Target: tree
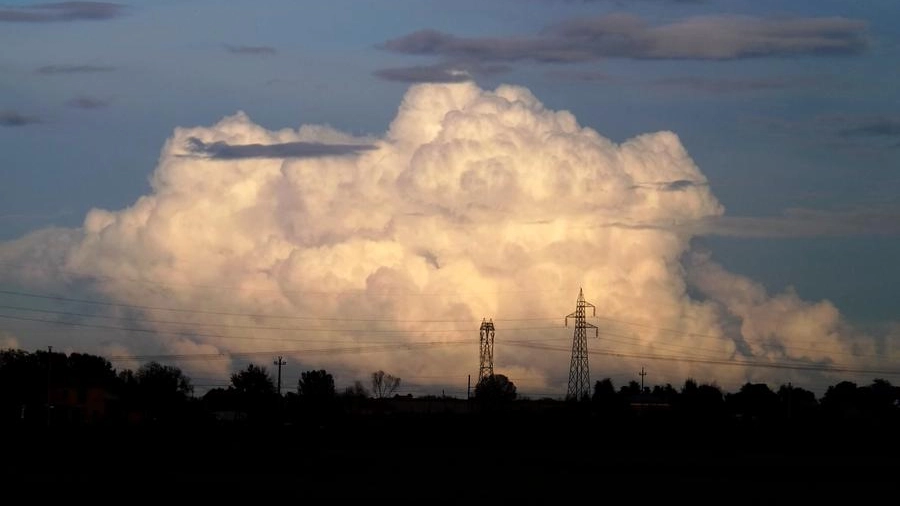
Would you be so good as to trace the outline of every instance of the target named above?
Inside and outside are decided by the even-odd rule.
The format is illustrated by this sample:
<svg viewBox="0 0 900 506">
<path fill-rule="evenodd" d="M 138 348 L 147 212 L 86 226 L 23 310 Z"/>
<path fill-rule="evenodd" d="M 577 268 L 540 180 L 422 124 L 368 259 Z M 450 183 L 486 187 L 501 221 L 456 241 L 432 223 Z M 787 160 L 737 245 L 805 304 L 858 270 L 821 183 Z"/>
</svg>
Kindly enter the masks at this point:
<svg viewBox="0 0 900 506">
<path fill-rule="evenodd" d="M 724 415 L 724 395 L 721 389 L 717 385 L 711 384 L 704 384 L 700 385 L 693 379 L 689 378 L 685 382 L 678 396 L 678 408 L 681 413 L 689 417 L 695 417 L 700 416 L 704 417 Z"/>
<path fill-rule="evenodd" d="M 842 381 L 834 385 L 828 387 L 821 401 L 821 405 L 828 415 L 835 418 L 857 418 L 860 414 L 860 397 L 857 384 L 850 381 Z"/>
<path fill-rule="evenodd" d="M 600 414 L 606 416 L 620 414 L 627 405 L 627 401 L 623 400 L 623 398 L 616 393 L 615 387 L 611 379 L 607 377 L 601 380 L 595 381 L 594 390 L 591 399 L 592 404 L 595 410 Z"/>
<path fill-rule="evenodd" d="M 259 397 L 266 397 L 275 394 L 276 388 L 272 379 L 265 367 L 255 365 L 251 363 L 247 368 L 231 375 L 231 387 L 237 392 L 248 396 Z"/>
<path fill-rule="evenodd" d="M 28 421 L 29 420 L 38 421 L 46 419 L 46 412 L 48 388 L 47 355 L 43 351 L 43 357 L 23 350 L 15 349 L 0 350 L 0 421 L 4 422 L 8 420 Z"/>
<path fill-rule="evenodd" d="M 476 386 L 474 395 L 475 399 L 481 403 L 490 404 L 504 404 L 512 401 L 516 399 L 516 388 L 513 382 L 508 379 L 505 375 L 499 374 L 493 374 L 481 379 Z"/>
<path fill-rule="evenodd" d="M 164 365 L 153 361 L 139 367 L 137 371 L 126 370 L 119 374 L 126 403 L 139 412 L 150 421 L 168 421 L 180 415 L 185 410 L 188 397 L 194 392 L 189 378 L 177 367 Z"/>
<path fill-rule="evenodd" d="M 788 419 L 799 418 L 803 419 L 808 418 L 815 413 L 819 405 L 814 393 L 811 391 L 796 387 L 790 384 L 786 385 L 782 384 L 777 393 L 784 415 Z"/>
<path fill-rule="evenodd" d="M 265 367 L 255 365 L 251 363 L 244 369 L 231 375 L 231 385 L 225 393 L 231 405 L 246 416 L 248 421 L 255 422 L 266 419 L 275 414 L 276 402 L 276 388 L 272 379 Z"/>
<path fill-rule="evenodd" d="M 374 396 L 379 399 L 389 397 L 398 389 L 401 382 L 401 378 L 388 374 L 381 370 L 372 373 L 372 388 Z"/>
<path fill-rule="evenodd" d="M 309 399 L 329 399 L 335 397 L 335 388 L 333 376 L 324 370 L 311 370 L 302 373 L 298 383 L 298 394 L 302 397 Z"/>
<path fill-rule="evenodd" d="M 779 414 L 780 401 L 777 394 L 770 389 L 766 383 L 752 383 L 748 382 L 741 386 L 739 392 L 726 396 L 726 403 L 734 414 L 740 415 L 743 419 L 750 420 L 771 420 Z"/>
<path fill-rule="evenodd" d="M 369 393 L 361 381 L 356 380 L 353 385 L 345 388 L 344 392 L 344 396 L 350 398 L 361 399 L 365 399 L 369 397 Z"/>
</svg>

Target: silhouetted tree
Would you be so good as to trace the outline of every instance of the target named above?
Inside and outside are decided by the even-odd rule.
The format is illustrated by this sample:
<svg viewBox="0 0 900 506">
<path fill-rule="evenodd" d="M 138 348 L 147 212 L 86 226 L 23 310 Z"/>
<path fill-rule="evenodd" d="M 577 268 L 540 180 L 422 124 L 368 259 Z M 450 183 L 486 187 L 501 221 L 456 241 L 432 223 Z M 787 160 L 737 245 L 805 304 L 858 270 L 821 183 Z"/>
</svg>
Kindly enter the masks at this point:
<svg viewBox="0 0 900 506">
<path fill-rule="evenodd" d="M 192 394 L 193 390 L 190 380 L 178 367 L 163 365 L 157 362 L 153 361 L 139 367 L 137 371 L 126 370 L 118 375 L 123 384 L 123 391 L 129 402 L 130 407 L 142 413 L 146 421 L 157 422 L 167 422 L 185 414 L 187 399 Z"/>
<path fill-rule="evenodd" d="M 7 349 L 0 352 L 0 421 L 15 420 L 20 424 L 29 421 L 36 422 L 46 420 L 46 411 L 48 384 L 46 353 L 42 362 L 39 355 L 19 349 Z"/>
<path fill-rule="evenodd" d="M 72 353 L 68 355 L 67 365 L 68 363 L 69 384 L 74 387 L 100 387 L 111 388 L 116 384 L 117 380 L 116 372 L 109 361 L 101 356 L 78 353 Z"/>
<path fill-rule="evenodd" d="M 345 388 L 343 395 L 348 398 L 363 399 L 368 398 L 370 394 L 361 381 L 356 380 L 353 385 Z"/>
<path fill-rule="evenodd" d="M 868 386 L 861 388 L 863 408 L 865 415 L 874 420 L 885 421 L 896 418 L 900 409 L 900 388 L 891 385 L 891 383 L 885 379 L 877 378 Z"/>
<path fill-rule="evenodd" d="M 302 397 L 309 399 L 323 400 L 335 397 L 335 388 L 333 376 L 324 370 L 311 370 L 302 373 L 298 383 L 298 394 Z"/>
<path fill-rule="evenodd" d="M 641 394 L 641 384 L 634 380 L 632 380 L 626 385 L 621 386 L 618 394 L 626 398 L 629 398 L 637 396 Z"/>
<path fill-rule="evenodd" d="M 372 389 L 374 396 L 378 399 L 382 399 L 391 396 L 399 387 L 401 379 L 392 375 L 388 374 L 381 370 L 372 373 Z"/>
<path fill-rule="evenodd" d="M 662 386 L 656 384 L 651 391 L 651 395 L 660 402 L 671 404 L 677 402 L 678 392 L 671 384 L 668 383 Z"/>
<path fill-rule="evenodd" d="M 286 400 L 294 417 L 299 417 L 298 421 L 303 423 L 326 424 L 335 413 L 338 406 L 335 401 L 337 400 L 333 376 L 321 369 L 302 372 L 298 382 L 297 397 L 288 396 Z"/>
<path fill-rule="evenodd" d="M 227 393 L 231 394 L 234 407 L 246 415 L 248 421 L 257 422 L 269 419 L 274 415 L 276 406 L 276 387 L 265 367 L 255 365 L 251 363 L 244 369 L 231 375 L 231 385 Z"/>
<path fill-rule="evenodd" d="M 858 418 L 861 414 L 857 383 L 849 381 L 842 381 L 834 385 L 828 387 L 821 401 L 821 405 L 825 414 L 831 418 L 840 419 L 847 419 Z"/>
<path fill-rule="evenodd" d="M 237 392 L 246 395 L 256 397 L 267 397 L 275 394 L 276 387 L 271 377 L 264 366 L 257 366 L 251 363 L 243 370 L 232 374 L 230 378 L 232 388 Z"/>
<path fill-rule="evenodd" d="M 486 405 L 496 405 L 505 404 L 516 399 L 516 388 L 513 382 L 508 379 L 505 375 L 499 374 L 492 374 L 480 380 L 476 385 L 474 395 L 475 399 L 480 403 Z"/>
<path fill-rule="evenodd" d="M 725 399 L 730 412 L 746 420 L 763 420 L 770 421 L 780 415 L 780 404 L 778 396 L 764 383 L 754 383 L 746 382 L 737 393 L 728 394 Z"/>
<path fill-rule="evenodd" d="M 689 378 L 685 382 L 678 396 L 677 409 L 684 416 L 691 418 L 706 418 L 713 419 L 724 415 L 725 409 L 723 392 L 717 385 L 711 384 L 699 384 L 693 379 Z"/>
<path fill-rule="evenodd" d="M 623 401 L 623 398 L 617 394 L 613 383 L 610 378 L 605 378 L 595 383 L 591 401 L 595 410 L 599 415 L 606 416 L 620 415 L 627 406 L 627 401 Z"/>
<path fill-rule="evenodd" d="M 780 386 L 777 392 L 782 412 L 785 418 L 789 419 L 795 419 L 806 420 L 814 416 L 817 411 L 819 404 L 813 392 L 789 384 Z"/>
</svg>

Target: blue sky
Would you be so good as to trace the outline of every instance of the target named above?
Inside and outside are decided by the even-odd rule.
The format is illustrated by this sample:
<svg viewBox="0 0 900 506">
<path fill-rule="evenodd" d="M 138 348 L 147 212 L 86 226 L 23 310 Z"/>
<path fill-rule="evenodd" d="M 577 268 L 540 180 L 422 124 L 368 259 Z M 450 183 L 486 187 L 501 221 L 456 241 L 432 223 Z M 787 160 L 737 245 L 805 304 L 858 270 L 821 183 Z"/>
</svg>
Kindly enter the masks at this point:
<svg viewBox="0 0 900 506">
<path fill-rule="evenodd" d="M 883 333 L 897 324 L 900 295 L 900 170 L 900 4 L 890 0 L 752 0 L 456 0 L 335 0 L 327 2 L 196 1 L 110 2 L 5 2 L 0 5 L 0 169 L 0 241 L 10 242 L 47 227 L 79 228 L 92 208 L 120 210 L 153 191 L 149 182 L 165 143 L 176 128 L 210 125 L 241 110 L 268 131 L 321 124 L 360 138 L 384 136 L 409 88 L 416 83 L 468 79 L 487 91 L 505 83 L 525 87 L 549 109 L 570 111 L 580 124 L 617 143 L 646 132 L 674 131 L 724 209 L 723 220 L 690 240 L 694 250 L 707 250 L 725 268 L 762 284 L 774 294 L 792 285 L 803 300 L 830 300 L 851 324 Z"/>
</svg>

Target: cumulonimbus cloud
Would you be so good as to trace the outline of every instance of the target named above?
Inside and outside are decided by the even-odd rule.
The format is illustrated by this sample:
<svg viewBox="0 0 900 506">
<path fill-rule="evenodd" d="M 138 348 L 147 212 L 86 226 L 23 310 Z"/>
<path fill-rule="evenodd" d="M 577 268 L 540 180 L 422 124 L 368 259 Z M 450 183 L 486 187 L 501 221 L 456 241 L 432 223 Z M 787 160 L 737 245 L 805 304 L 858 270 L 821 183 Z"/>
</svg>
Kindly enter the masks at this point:
<svg viewBox="0 0 900 506">
<path fill-rule="evenodd" d="M 366 378 L 375 370 L 391 371 L 408 385 L 463 390 L 468 375 L 479 370 L 479 322 L 488 317 L 496 324 L 495 371 L 511 377 L 523 395 L 565 395 L 573 333 L 565 324 L 580 291 L 596 307 L 599 338 L 589 337 L 591 377 L 610 377 L 621 384 L 652 360 L 654 384 L 681 384 L 687 377 L 735 389 L 744 381 L 792 382 L 811 389 L 835 364 L 864 369 L 897 362 L 896 351 L 876 347 L 873 338 L 852 329 L 828 301 L 808 302 L 791 292 L 771 294 L 750 279 L 726 271 L 708 257 L 692 253 L 691 241 L 701 224 L 725 216 L 706 179 L 673 132 L 646 133 L 618 144 L 581 125 L 570 112 L 549 110 L 526 88 L 504 85 L 490 91 L 465 83 L 412 85 L 383 135 L 361 139 L 319 124 L 270 132 L 241 112 L 207 127 L 179 127 L 165 144 L 148 193 L 123 210 L 91 209 L 79 229 L 46 229 L 0 245 L 0 262 L 18 267 L 0 271 L 0 283 L 33 293 L 84 293 L 116 304 L 105 309 L 104 330 L 89 328 L 77 343 L 139 356 L 150 354 L 207 358 L 183 363 L 186 372 L 227 379 L 231 363 L 216 357 L 284 355 L 295 372 L 315 368 L 334 372 L 339 385 Z M 278 150 L 332 145 L 369 147 L 296 158 Z M 221 156 L 222 149 L 253 145 L 252 151 Z M 14 332 L 22 345 L 30 345 L 27 326 Z"/>
</svg>

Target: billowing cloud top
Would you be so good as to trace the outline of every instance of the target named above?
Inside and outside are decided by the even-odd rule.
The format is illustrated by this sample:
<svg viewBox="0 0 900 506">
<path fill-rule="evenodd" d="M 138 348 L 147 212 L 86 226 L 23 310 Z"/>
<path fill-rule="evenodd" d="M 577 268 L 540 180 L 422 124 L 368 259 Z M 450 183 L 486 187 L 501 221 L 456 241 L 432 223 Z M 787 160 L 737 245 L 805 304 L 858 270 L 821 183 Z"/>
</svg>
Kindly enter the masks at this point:
<svg viewBox="0 0 900 506">
<path fill-rule="evenodd" d="M 0 261 L 23 268 L 7 271 L 0 281 L 59 290 L 87 284 L 115 303 L 133 305 L 123 312 L 156 331 L 153 338 L 122 337 L 116 345 L 137 353 L 161 347 L 175 354 L 272 351 L 289 356 L 296 367 L 333 369 L 348 383 L 381 368 L 416 384 L 461 384 L 478 366 L 478 326 L 483 317 L 496 322 L 496 369 L 514 380 L 522 392 L 565 391 L 572 334 L 563 324 L 581 290 L 598 309 L 601 338 L 590 345 L 602 354 L 591 358 L 595 378 L 640 368 L 636 361 L 650 354 L 671 359 L 659 362 L 657 382 L 679 384 L 687 377 L 730 384 L 770 373 L 770 368 L 748 365 L 797 361 L 808 364 L 851 361 L 846 330 L 836 309 L 827 302 L 807 303 L 790 293 L 771 298 L 758 284 L 725 271 L 703 256 L 690 256 L 690 224 L 721 216 L 724 210 L 674 132 L 648 133 L 618 144 L 579 124 L 570 112 L 549 110 L 525 88 L 505 85 L 491 91 L 466 83 L 413 85 L 383 137 L 360 139 L 321 125 L 269 132 L 240 112 L 209 127 L 177 128 L 165 145 L 151 181 L 153 191 L 124 210 L 90 210 L 80 230 L 44 230 L 0 246 Z M 198 149 L 209 154 L 228 146 L 252 146 L 253 153 L 324 146 L 367 146 L 304 156 L 195 156 Z M 225 378 L 229 363 L 192 362 L 189 367 Z M 853 343 L 856 351 L 872 348 L 866 339 Z M 688 295 L 689 284 L 703 294 L 701 301 Z M 159 307 L 178 308 L 181 313 L 160 313 Z"/>
</svg>

